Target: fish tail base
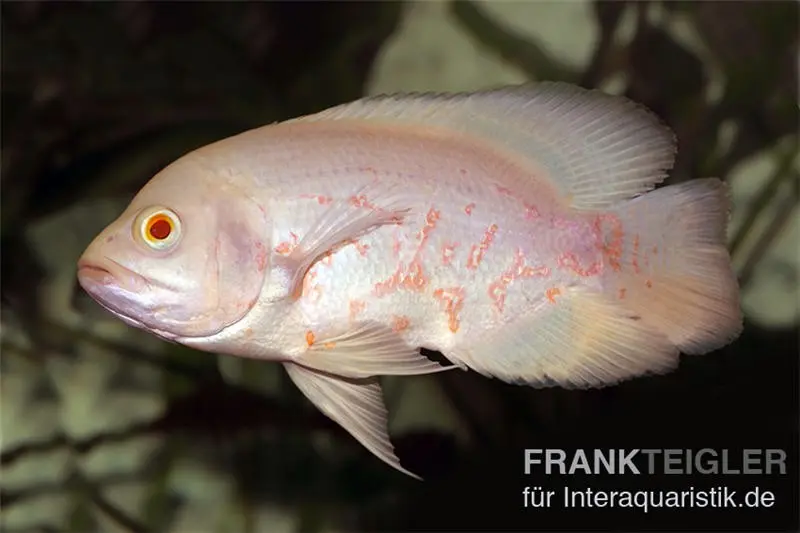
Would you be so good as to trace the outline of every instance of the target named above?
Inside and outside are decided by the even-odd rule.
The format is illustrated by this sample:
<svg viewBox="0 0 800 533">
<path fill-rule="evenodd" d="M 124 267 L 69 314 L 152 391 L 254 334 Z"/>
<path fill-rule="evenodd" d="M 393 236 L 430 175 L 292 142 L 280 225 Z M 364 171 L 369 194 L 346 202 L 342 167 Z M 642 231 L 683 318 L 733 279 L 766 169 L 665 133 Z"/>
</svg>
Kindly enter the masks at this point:
<svg viewBox="0 0 800 533">
<path fill-rule="evenodd" d="M 739 300 L 739 287 L 726 246 L 726 231 L 730 208 L 730 202 L 725 184 L 717 179 L 709 178 L 693 180 L 661 188 L 623 204 L 615 211 L 624 229 L 619 252 L 607 273 L 606 286 L 613 296 L 639 315 L 643 321 L 659 331 L 685 354 L 703 354 L 726 345 L 739 335 L 742 329 L 742 318 Z"/>
</svg>

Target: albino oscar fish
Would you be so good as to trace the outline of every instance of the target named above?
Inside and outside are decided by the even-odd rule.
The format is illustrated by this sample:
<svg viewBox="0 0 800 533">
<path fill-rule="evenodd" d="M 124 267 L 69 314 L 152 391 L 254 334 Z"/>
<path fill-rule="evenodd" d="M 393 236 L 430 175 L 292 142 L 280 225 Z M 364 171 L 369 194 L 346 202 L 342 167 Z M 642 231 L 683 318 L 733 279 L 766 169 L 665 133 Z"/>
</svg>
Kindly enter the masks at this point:
<svg viewBox="0 0 800 533">
<path fill-rule="evenodd" d="M 676 147 L 673 133 L 645 108 L 625 98 L 562 83 L 544 82 L 461 94 L 399 94 L 365 98 L 308 116 L 254 129 L 195 150 L 161 170 L 135 197 L 127 209 L 92 242 L 77 264 L 80 284 L 95 300 L 126 323 L 198 350 L 281 362 L 296 385 L 320 409 L 379 458 L 405 473 L 390 441 L 379 376 L 425 374 L 454 368 L 469 369 L 508 382 L 534 386 L 599 387 L 637 376 L 667 372 L 677 365 L 680 353 L 703 354 L 735 340 L 742 328 L 738 286 L 725 243 L 730 204 L 724 183 L 716 179 L 696 179 L 656 189 L 673 165 Z M 441 352 L 453 365 L 441 365 L 421 355 L 420 346 Z"/>
</svg>

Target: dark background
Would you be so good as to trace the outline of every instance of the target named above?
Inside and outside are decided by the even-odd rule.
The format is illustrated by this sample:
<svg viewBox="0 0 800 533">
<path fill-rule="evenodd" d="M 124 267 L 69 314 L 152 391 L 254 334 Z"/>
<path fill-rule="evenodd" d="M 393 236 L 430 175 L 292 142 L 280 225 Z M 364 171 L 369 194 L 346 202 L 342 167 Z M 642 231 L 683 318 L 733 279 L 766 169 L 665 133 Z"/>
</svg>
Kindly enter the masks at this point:
<svg viewBox="0 0 800 533">
<path fill-rule="evenodd" d="M 74 284 L 74 261 L 93 235 L 117 213 L 96 202 L 127 199 L 163 166 L 191 149 L 251 127 L 315 111 L 362 96 L 374 61 L 406 11 L 402 3 L 59 3 L 33 2 L 2 3 L 2 156 L 3 436 L 2 531 L 174 531 L 183 513 L 199 516 L 205 506 L 216 506 L 228 521 L 194 525 L 205 531 L 377 531 L 415 529 L 639 529 L 797 530 L 798 324 L 772 330 L 749 321 L 738 341 L 712 355 L 684 359 L 677 372 L 592 392 L 522 388 L 456 371 L 434 377 L 470 439 L 466 446 L 445 431 L 421 430 L 392 434 L 404 465 L 427 478 L 424 484 L 405 478 L 383 465 L 310 406 L 282 377 L 269 393 L 249 380 L 224 378 L 214 356 L 165 345 L 132 331 L 105 334 L 109 320 Z M 687 16 L 725 80 L 719 102 L 709 105 L 703 97 L 712 67 L 643 15 L 652 3 L 593 3 L 601 38 L 589 64 L 578 72 L 566 66 L 545 46 L 502 27 L 476 4 L 460 1 L 449 4 L 456 21 L 484 51 L 520 67 L 533 79 L 563 79 L 591 87 L 624 72 L 625 94 L 655 110 L 677 133 L 681 149 L 671 183 L 701 176 L 727 177 L 736 165 L 766 148 L 790 146 L 771 178 L 758 191 L 731 243 L 743 287 L 752 282 L 760 259 L 792 220 L 799 180 L 795 158 L 798 130 L 797 84 L 798 6 L 795 2 L 662 3 L 667 16 Z M 771 486 L 779 503 L 771 510 L 659 513 L 521 510 L 524 485 L 687 488 L 687 479 L 565 479 L 522 476 L 523 448 L 562 447 L 783 448 L 790 452 L 791 477 L 691 479 L 693 485 Z M 225 499 L 176 490 L 170 481 L 188 456 L 228 488 Z M 622 15 L 637 12 L 635 38 L 622 46 L 611 37 Z M 147 436 L 156 439 L 141 460 L 128 469 L 124 444 Z M 161 402 L 152 416 L 129 416 L 138 397 L 151 395 Z M 729 147 L 718 149 L 717 134 L 732 123 L 737 126 Z M 311 435 L 329 435 L 331 450 L 322 455 L 311 444 Z M 211 482 L 202 477 L 185 483 L 201 494 Z M 108 375 L 90 386 L 92 371 L 112 365 Z M 107 469 L 88 461 L 108 449 Z M 100 408 L 111 409 L 115 424 L 100 421 Z M 35 226 L 54 219 L 50 232 L 36 233 Z M 761 231 L 748 251 L 742 243 Z"/>
</svg>

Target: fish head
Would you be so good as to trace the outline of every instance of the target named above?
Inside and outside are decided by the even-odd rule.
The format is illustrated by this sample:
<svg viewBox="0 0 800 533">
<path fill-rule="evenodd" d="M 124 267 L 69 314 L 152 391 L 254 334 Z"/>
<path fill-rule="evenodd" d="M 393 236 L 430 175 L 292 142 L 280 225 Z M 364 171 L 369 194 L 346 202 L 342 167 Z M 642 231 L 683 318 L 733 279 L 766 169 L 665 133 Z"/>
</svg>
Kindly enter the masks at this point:
<svg viewBox="0 0 800 533">
<path fill-rule="evenodd" d="M 265 212 L 257 202 L 236 185 L 235 175 L 215 172 L 197 160 L 182 158 L 158 173 L 134 198 L 124 212 L 92 241 L 78 261 L 78 282 L 93 299 L 124 322 L 172 341 L 210 336 L 241 320 L 257 302 L 266 274 L 268 257 L 267 224 Z"/>
</svg>

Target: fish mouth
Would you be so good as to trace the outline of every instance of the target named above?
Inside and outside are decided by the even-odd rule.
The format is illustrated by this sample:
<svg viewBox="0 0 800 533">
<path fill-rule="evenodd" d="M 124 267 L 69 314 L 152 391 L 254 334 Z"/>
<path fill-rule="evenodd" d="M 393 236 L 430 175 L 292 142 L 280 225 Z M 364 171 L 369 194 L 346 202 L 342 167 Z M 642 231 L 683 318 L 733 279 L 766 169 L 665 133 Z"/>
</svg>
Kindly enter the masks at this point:
<svg viewBox="0 0 800 533">
<path fill-rule="evenodd" d="M 79 281 L 84 288 L 86 287 L 85 281 L 102 285 L 109 285 L 115 282 L 115 279 L 112 273 L 107 269 L 92 263 L 80 262 L 79 261 L 77 274 Z"/>
<path fill-rule="evenodd" d="M 158 337 L 170 342 L 175 342 L 176 335 L 168 331 L 156 327 L 145 318 L 150 315 L 152 310 L 142 304 L 137 297 L 145 290 L 149 289 L 154 285 L 161 285 L 149 281 L 140 275 L 110 258 L 106 258 L 106 266 L 94 262 L 81 259 L 78 263 L 77 275 L 79 283 L 88 294 L 103 308 L 128 325 L 137 328 L 147 330 Z"/>
<path fill-rule="evenodd" d="M 114 287 L 133 293 L 151 289 L 154 284 L 146 278 L 125 266 L 110 258 L 104 258 L 103 263 L 83 259 L 79 260 L 77 266 L 77 275 L 80 283 L 88 291 L 87 285 Z"/>
<path fill-rule="evenodd" d="M 103 263 L 81 259 L 78 263 L 77 276 L 79 283 L 88 294 L 103 307 L 114 314 L 131 322 L 135 322 L 138 327 L 142 322 L 133 316 L 148 311 L 142 308 L 138 297 L 150 288 L 150 283 L 142 276 L 113 260 L 107 258 Z"/>
</svg>

